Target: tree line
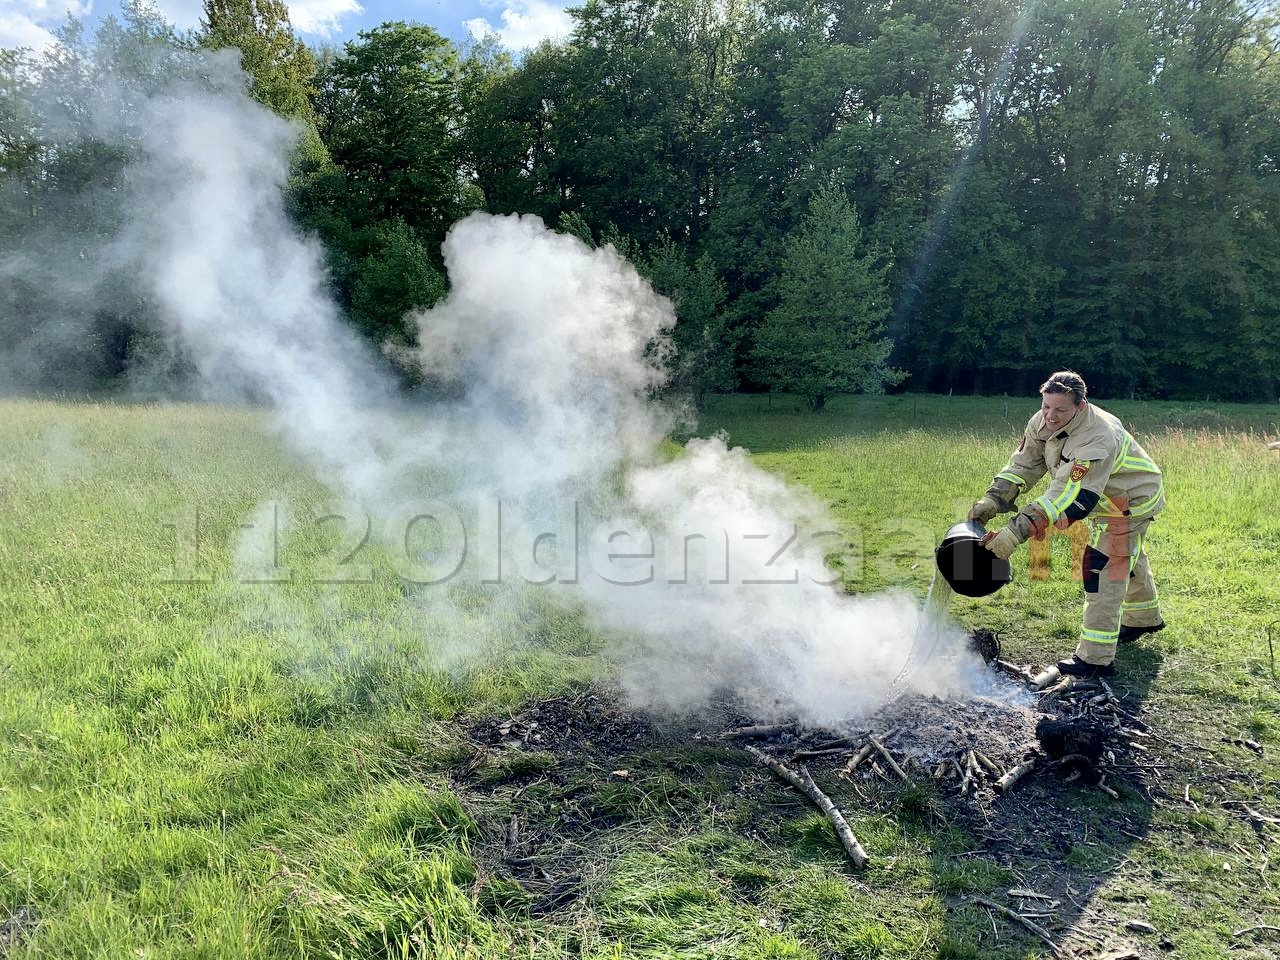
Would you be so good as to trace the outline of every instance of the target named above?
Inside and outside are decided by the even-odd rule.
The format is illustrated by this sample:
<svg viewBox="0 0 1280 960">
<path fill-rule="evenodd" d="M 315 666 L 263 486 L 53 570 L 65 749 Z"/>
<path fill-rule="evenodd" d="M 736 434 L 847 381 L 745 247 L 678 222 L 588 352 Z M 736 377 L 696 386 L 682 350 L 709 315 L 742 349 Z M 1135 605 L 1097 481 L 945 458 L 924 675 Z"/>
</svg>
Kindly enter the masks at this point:
<svg viewBox="0 0 1280 960">
<path fill-rule="evenodd" d="M 1031 392 L 1048 370 L 1074 365 L 1102 395 L 1276 400 L 1280 370 L 1280 19 L 1264 0 L 798 0 L 590 0 L 572 11 L 573 33 L 514 57 L 490 41 L 459 48 L 424 24 L 386 23 L 337 48 L 310 49 L 293 34 L 283 0 L 206 0 L 200 28 L 180 35 L 138 1 L 88 37 L 73 20 L 39 59 L 8 50 L 0 60 L 0 254 L 19 248 L 33 231 L 82 219 L 95 231 L 93 192 L 122 174 L 129 152 L 79 130 L 75 148 L 40 115 L 52 92 L 62 106 L 61 123 L 148 50 L 197 59 L 201 51 L 237 47 L 252 97 L 302 126 L 286 198 L 292 218 L 323 241 L 334 295 L 356 327 L 378 343 L 410 337 L 403 315 L 445 295 L 440 244 L 451 222 L 473 210 L 532 213 L 591 244 L 614 244 L 676 305 L 677 386 L 695 395 L 741 388 L 798 392 L 818 409 L 833 392 L 895 390 Z M 98 304 L 97 378 L 117 376 L 146 337 L 145 309 L 120 290 L 119 303 Z M 53 322 L 35 292 L 5 280 L 2 308 L 29 325 Z"/>
</svg>

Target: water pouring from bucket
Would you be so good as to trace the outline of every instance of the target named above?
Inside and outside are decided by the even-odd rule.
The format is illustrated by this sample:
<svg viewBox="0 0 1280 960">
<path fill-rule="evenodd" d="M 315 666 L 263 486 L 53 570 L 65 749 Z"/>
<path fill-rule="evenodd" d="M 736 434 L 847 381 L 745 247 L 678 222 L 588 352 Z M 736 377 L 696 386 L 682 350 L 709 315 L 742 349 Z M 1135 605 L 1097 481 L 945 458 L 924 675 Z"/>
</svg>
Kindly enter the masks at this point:
<svg viewBox="0 0 1280 960">
<path fill-rule="evenodd" d="M 953 592 L 974 598 L 990 595 L 1012 579 L 1009 561 L 997 557 L 980 544 L 987 531 L 983 525 L 974 521 L 963 521 L 950 528 L 935 551 L 936 570 L 925 603 L 924 615 L 907 658 L 892 686 L 897 688 L 934 657 L 945 638 L 948 623 L 947 612 Z"/>
</svg>

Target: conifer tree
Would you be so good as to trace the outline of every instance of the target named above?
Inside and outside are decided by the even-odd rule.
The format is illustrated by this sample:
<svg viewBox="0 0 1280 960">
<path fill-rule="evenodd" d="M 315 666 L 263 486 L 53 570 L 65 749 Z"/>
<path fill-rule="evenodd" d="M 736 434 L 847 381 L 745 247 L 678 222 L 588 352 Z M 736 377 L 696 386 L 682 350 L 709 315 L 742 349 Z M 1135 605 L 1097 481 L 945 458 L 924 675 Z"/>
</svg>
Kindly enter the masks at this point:
<svg viewBox="0 0 1280 960">
<path fill-rule="evenodd" d="M 764 380 L 778 389 L 803 395 L 814 410 L 821 410 L 831 395 L 842 392 L 880 393 L 886 385 L 898 382 L 902 375 L 886 365 L 893 343 L 882 334 L 889 307 L 884 266 L 879 263 L 877 252 L 864 243 L 858 217 L 842 189 L 830 184 L 820 187 L 811 200 L 803 223 L 785 240 L 785 252 L 777 284 L 777 302 L 756 334 L 755 356 Z"/>
</svg>

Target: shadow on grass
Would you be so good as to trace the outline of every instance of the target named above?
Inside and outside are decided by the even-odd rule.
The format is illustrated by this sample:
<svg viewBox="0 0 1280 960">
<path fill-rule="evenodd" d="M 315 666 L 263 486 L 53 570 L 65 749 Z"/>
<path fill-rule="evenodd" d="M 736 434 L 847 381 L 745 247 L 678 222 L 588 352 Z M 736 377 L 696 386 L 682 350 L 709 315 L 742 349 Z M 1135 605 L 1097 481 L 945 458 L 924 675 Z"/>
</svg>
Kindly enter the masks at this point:
<svg viewBox="0 0 1280 960">
<path fill-rule="evenodd" d="M 1141 920 L 1140 908 L 1131 914 L 1116 913 L 1116 904 L 1101 901 L 1098 894 L 1116 879 L 1132 848 L 1148 837 L 1152 823 L 1154 762 L 1144 748 L 1147 739 L 1138 737 L 1139 750 L 1128 748 L 1128 737 L 1115 737 L 1109 747 L 1115 756 L 1104 784 L 1118 793 L 1118 800 L 1084 778 L 1069 783 L 1050 766 L 1016 785 L 987 810 L 956 808 L 954 822 L 972 839 L 967 849 L 937 853 L 932 862 L 938 891 L 949 896 L 948 920 L 939 942 L 939 957 L 1009 958 L 1026 956 L 1028 949 L 1050 950 L 1046 941 L 1000 907 L 1018 913 L 1042 929 L 1054 946 L 1100 956 L 1149 955 L 1154 948 L 1167 949 L 1173 945 L 1153 930 L 1147 933 L 1125 929 L 1126 920 Z M 1127 728 L 1145 731 L 1141 714 L 1163 659 L 1158 652 L 1135 645 L 1120 648 L 1113 688 L 1129 718 Z"/>
</svg>

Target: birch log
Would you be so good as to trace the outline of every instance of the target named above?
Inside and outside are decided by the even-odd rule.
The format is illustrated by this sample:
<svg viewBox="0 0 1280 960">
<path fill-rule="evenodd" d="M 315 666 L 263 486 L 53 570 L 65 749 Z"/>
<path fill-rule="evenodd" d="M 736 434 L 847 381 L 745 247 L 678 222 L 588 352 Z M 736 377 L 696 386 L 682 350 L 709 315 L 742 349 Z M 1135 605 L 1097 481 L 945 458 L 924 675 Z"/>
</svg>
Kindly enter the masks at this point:
<svg viewBox="0 0 1280 960">
<path fill-rule="evenodd" d="M 867 863 L 869 858 L 840 811 L 826 794 L 822 792 L 804 767 L 798 773 L 754 746 L 747 745 L 745 749 L 768 767 L 772 772 L 808 797 L 826 816 L 832 824 L 839 839 L 853 865 L 857 868 L 863 868 Z"/>
</svg>

